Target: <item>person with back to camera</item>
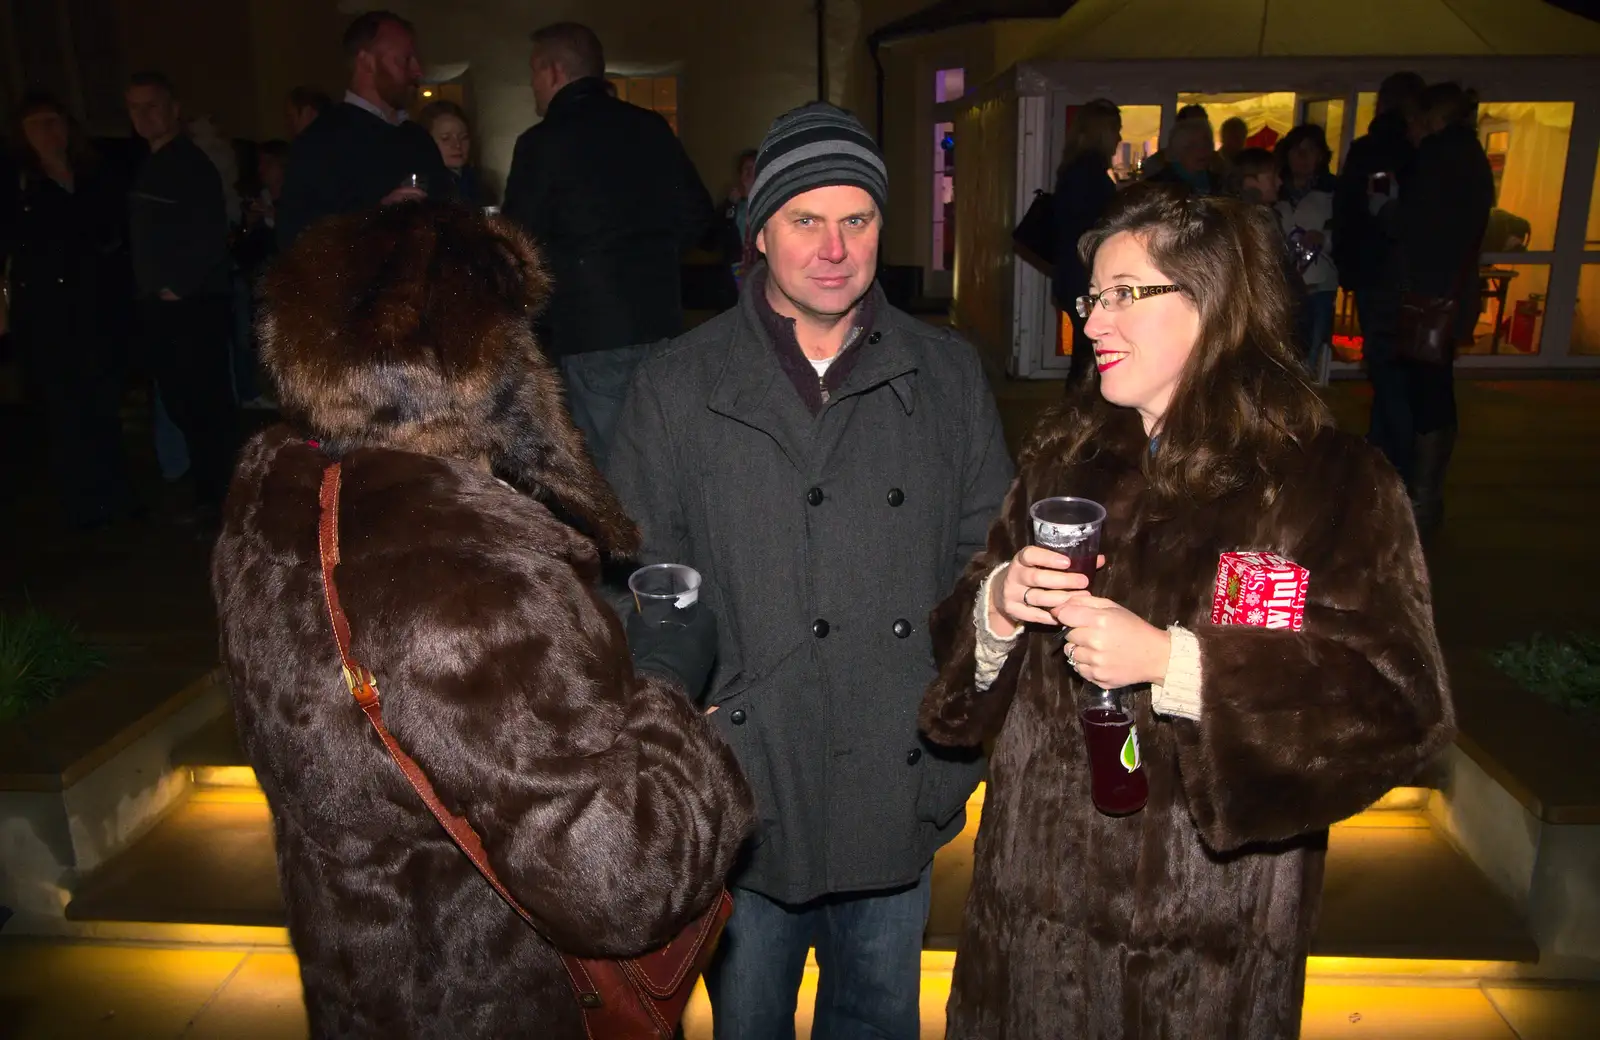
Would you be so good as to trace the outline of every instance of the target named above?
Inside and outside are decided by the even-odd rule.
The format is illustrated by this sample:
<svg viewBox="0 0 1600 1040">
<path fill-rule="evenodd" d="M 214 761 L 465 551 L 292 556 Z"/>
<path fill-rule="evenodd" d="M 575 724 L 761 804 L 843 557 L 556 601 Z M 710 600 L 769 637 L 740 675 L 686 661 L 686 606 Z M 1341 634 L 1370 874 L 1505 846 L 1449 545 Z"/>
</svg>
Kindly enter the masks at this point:
<svg viewBox="0 0 1600 1040">
<path fill-rule="evenodd" d="M 625 628 L 595 589 L 601 557 L 632 552 L 638 534 L 588 457 L 563 405 L 559 380 L 533 340 L 528 319 L 549 289 L 533 245 L 509 222 L 452 204 L 424 201 L 334 218 L 307 230 L 265 278 L 262 350 L 291 422 L 260 432 L 242 453 L 211 578 L 240 738 L 272 810 L 279 871 L 312 1037 L 584 1038 L 587 1028 L 560 953 L 597 958 L 632 957 L 664 943 L 713 904 L 752 821 L 751 797 L 734 757 L 692 704 L 715 659 L 715 618 L 701 610 L 684 628 L 647 628 L 636 614 Z M 470 822 L 504 886 L 538 924 L 531 928 L 455 845 L 385 750 L 341 670 L 334 592 L 348 622 L 350 656 L 377 676 L 384 724 L 430 780 L 445 808 Z M 324 578 L 320 523 L 335 533 L 330 581 Z"/>
<path fill-rule="evenodd" d="M 1299 1035 L 1306 959 L 1317 915 L 1329 826 L 1364 809 L 1394 785 L 1406 783 L 1453 737 L 1453 714 L 1434 626 L 1427 571 L 1403 486 L 1377 450 L 1335 428 L 1292 351 L 1277 224 L 1266 207 L 1195 196 L 1176 186 L 1141 184 L 1122 191 L 1081 249 L 1093 275 L 1083 306 L 1098 372 L 1043 418 L 1022 448 L 1018 475 L 979 555 L 929 621 L 941 671 L 921 706 L 923 731 L 945 746 L 976 746 L 993 739 L 987 794 L 948 1008 L 951 1039 L 1064 1037 L 1271 1040 Z M 1222 553 L 1273 552 L 1306 569 L 1302 619 L 1211 623 Z M 1033 544 L 1030 504 L 1061 494 L 1094 500 L 1107 510 L 1094 589 L 1068 557 Z M 1133 724 L 1120 757 L 1099 755 L 1093 776 L 1086 737 L 1104 699 Z M 1103 788 L 1141 771 L 1145 798 L 1103 811 L 1095 806 Z"/>
</svg>

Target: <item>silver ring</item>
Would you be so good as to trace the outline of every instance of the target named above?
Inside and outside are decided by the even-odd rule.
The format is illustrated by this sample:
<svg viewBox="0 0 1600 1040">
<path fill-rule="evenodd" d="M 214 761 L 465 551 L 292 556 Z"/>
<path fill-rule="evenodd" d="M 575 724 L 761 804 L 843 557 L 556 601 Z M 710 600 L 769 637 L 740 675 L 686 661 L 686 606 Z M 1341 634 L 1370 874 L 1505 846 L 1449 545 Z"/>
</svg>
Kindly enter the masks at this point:
<svg viewBox="0 0 1600 1040">
<path fill-rule="evenodd" d="M 1031 607 L 1031 603 L 1028 598 L 1032 590 L 1032 587 L 1025 587 L 1022 600 L 1025 606 Z"/>
<path fill-rule="evenodd" d="M 1077 648 L 1075 644 L 1068 643 L 1065 657 L 1069 666 L 1075 670 L 1077 669 L 1077 664 L 1075 656 Z"/>
</svg>

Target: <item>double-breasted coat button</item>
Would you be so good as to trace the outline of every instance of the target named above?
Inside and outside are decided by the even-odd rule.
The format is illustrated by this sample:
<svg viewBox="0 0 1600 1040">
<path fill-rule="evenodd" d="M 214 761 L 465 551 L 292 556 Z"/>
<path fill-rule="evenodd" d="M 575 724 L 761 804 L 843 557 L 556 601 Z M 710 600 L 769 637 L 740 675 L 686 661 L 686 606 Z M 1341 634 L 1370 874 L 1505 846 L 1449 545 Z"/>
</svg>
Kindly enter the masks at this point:
<svg viewBox="0 0 1600 1040">
<path fill-rule="evenodd" d="M 747 716 L 745 710 L 741 709 L 734 709 L 730 714 L 730 720 L 733 725 L 743 725 L 746 721 Z"/>
<path fill-rule="evenodd" d="M 870 344 L 875 344 L 881 341 L 883 333 L 875 331 L 868 335 L 867 342 Z"/>
<path fill-rule="evenodd" d="M 905 496 L 902 490 L 898 488 L 893 488 L 889 490 L 887 497 L 888 504 L 892 507 L 899 507 L 905 502 Z"/>
<path fill-rule="evenodd" d="M 824 499 L 824 494 L 819 487 L 812 487 L 806 493 L 806 500 L 812 506 L 820 506 Z"/>
<path fill-rule="evenodd" d="M 828 634 L 830 630 L 830 624 L 824 619 L 818 619 L 813 622 L 812 631 L 816 638 L 825 638 Z"/>
<path fill-rule="evenodd" d="M 901 639 L 908 638 L 912 631 L 912 627 L 908 620 L 904 619 L 898 619 L 893 622 L 892 629 L 895 636 Z"/>
<path fill-rule="evenodd" d="M 916 765 L 920 760 L 922 756 L 922 752 L 920 748 L 913 748 L 906 754 L 906 761 L 908 765 Z"/>
</svg>

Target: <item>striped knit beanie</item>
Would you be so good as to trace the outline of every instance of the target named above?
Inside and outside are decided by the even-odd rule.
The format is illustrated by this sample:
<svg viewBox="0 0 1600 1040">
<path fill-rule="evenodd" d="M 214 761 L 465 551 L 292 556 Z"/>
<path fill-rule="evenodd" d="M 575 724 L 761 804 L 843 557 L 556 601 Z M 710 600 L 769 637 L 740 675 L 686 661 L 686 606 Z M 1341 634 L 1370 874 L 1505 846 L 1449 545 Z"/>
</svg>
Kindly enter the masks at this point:
<svg viewBox="0 0 1600 1040">
<path fill-rule="evenodd" d="M 817 188 L 843 185 L 859 187 L 870 195 L 882 213 L 886 208 L 887 172 L 884 159 L 874 139 L 854 115 L 828 103 L 814 102 L 787 112 L 776 119 L 759 148 L 749 203 L 748 235 L 751 242 L 772 216 L 794 197 Z"/>
</svg>

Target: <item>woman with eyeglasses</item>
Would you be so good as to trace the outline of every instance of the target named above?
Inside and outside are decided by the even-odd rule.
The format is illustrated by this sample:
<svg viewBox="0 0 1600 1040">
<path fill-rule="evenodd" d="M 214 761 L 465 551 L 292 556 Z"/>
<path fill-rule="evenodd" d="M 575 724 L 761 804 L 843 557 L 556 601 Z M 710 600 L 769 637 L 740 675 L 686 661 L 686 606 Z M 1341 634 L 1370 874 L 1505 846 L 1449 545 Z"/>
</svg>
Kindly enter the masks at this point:
<svg viewBox="0 0 1600 1040">
<path fill-rule="evenodd" d="M 1378 452 L 1335 428 L 1293 350 L 1279 230 L 1269 209 L 1148 182 L 1123 191 L 1080 246 L 1092 283 L 1078 304 L 1095 347 L 1096 372 L 1041 421 L 1022 448 L 1018 474 L 987 542 L 929 624 L 941 670 L 922 706 L 921 725 L 934 741 L 958 747 L 993 741 L 987 793 L 949 1005 L 950 1038 L 1297 1037 L 1307 954 L 1318 913 L 1328 829 L 1412 778 L 1453 736 L 1453 714 L 1434 628 L 1428 577 L 1404 487 Z M 1211 623 L 1221 553 L 1277 553 L 1309 570 L 1301 628 Z M 1105 690 L 1112 690 L 1135 729 L 1111 768 L 1143 772 L 1149 795 L 1140 810 L 1114 817 L 1096 809 L 1081 715 Z M 1096 500 L 1108 511 L 1093 585 L 1060 554 L 1032 545 L 1031 503 L 1061 494 Z"/>
</svg>

